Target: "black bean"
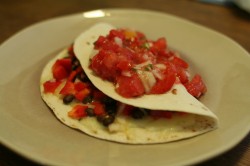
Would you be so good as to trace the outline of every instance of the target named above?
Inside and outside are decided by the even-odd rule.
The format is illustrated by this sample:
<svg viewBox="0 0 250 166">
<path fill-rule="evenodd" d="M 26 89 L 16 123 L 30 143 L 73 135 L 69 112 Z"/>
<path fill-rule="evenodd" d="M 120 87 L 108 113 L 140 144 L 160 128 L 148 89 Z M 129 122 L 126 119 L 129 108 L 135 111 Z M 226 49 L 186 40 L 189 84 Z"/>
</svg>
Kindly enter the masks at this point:
<svg viewBox="0 0 250 166">
<path fill-rule="evenodd" d="M 140 108 L 132 110 L 131 115 L 134 119 L 140 119 L 144 117 L 146 114 L 147 116 L 147 112 L 143 109 L 138 109 Z"/>
<path fill-rule="evenodd" d="M 111 98 L 107 97 L 103 99 L 102 100 L 102 101 L 105 105 L 105 109 L 107 113 L 111 115 L 115 115 L 117 112 L 117 101 Z"/>
<path fill-rule="evenodd" d="M 98 122 L 102 123 L 104 118 L 104 115 L 98 115 L 97 118 Z"/>
<path fill-rule="evenodd" d="M 105 108 L 105 109 L 107 113 L 116 113 L 117 111 L 117 104 L 115 103 L 112 105 L 107 105 L 106 103 Z"/>
<path fill-rule="evenodd" d="M 87 115 L 91 117 L 95 116 L 94 109 L 92 108 L 88 108 L 84 111 L 86 111 Z"/>
<path fill-rule="evenodd" d="M 112 115 L 114 115 L 114 117 L 117 113 L 118 109 L 117 108 L 117 104 L 116 103 L 112 105 L 105 105 L 105 109 L 107 114 Z"/>
<path fill-rule="evenodd" d="M 97 120 L 105 126 L 107 127 L 108 126 L 114 122 L 115 118 L 116 117 L 111 115 L 105 114 L 107 115 L 103 115 L 97 116 Z"/>
<path fill-rule="evenodd" d="M 143 111 L 145 116 L 150 115 L 150 110 L 148 109 L 140 108 L 141 111 Z"/>
<path fill-rule="evenodd" d="M 85 104 L 90 103 L 92 102 L 93 98 L 94 97 L 90 95 L 86 97 L 85 97 L 82 102 Z"/>
<path fill-rule="evenodd" d="M 113 104 L 117 102 L 113 99 L 109 97 L 106 97 L 102 99 L 102 103 L 103 102 L 106 104 Z"/>
<path fill-rule="evenodd" d="M 102 124 L 105 126 L 107 126 L 113 123 L 115 119 L 115 117 L 111 115 L 105 115 L 103 119 Z"/>
<path fill-rule="evenodd" d="M 63 97 L 63 102 L 64 104 L 68 104 L 72 102 L 74 100 L 75 96 L 71 94 L 69 94 Z"/>
<path fill-rule="evenodd" d="M 78 74 L 77 77 L 77 78 L 83 82 L 85 82 L 89 81 L 88 77 L 82 72 Z"/>
<path fill-rule="evenodd" d="M 77 56 L 68 56 L 70 57 L 72 62 L 76 60 L 79 60 L 75 57 Z"/>
<path fill-rule="evenodd" d="M 114 116 L 117 114 L 117 109 L 109 109 L 107 111 L 106 109 L 106 113 L 109 115 Z"/>
<path fill-rule="evenodd" d="M 72 70 L 76 70 L 80 65 L 80 63 L 77 59 L 73 61 L 72 64 Z"/>
</svg>

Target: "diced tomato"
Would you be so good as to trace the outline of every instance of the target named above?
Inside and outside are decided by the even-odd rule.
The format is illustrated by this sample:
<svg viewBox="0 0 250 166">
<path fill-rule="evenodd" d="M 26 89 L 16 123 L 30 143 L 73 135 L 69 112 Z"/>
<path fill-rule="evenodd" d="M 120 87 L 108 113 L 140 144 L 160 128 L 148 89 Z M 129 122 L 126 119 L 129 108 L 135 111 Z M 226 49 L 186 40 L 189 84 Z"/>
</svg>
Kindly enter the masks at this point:
<svg viewBox="0 0 250 166">
<path fill-rule="evenodd" d="M 162 50 L 165 50 L 167 47 L 166 39 L 164 38 L 160 38 L 154 42 L 153 43 L 152 47 L 150 49 L 152 52 L 156 54 Z"/>
<path fill-rule="evenodd" d="M 172 117 L 172 112 L 168 111 L 162 111 L 162 117 L 164 118 L 171 119 Z"/>
<path fill-rule="evenodd" d="M 79 92 L 80 91 L 90 86 L 86 83 L 82 82 L 76 82 L 74 86 L 75 86 L 75 90 Z"/>
<path fill-rule="evenodd" d="M 171 113 L 173 112 L 168 111 L 164 111 L 152 110 L 150 113 L 151 117 L 153 117 L 155 119 L 162 118 L 171 119 L 173 114 Z"/>
<path fill-rule="evenodd" d="M 87 88 L 84 89 L 80 91 L 77 91 L 75 95 L 75 98 L 79 101 L 83 101 L 83 99 L 84 99 L 90 94 L 90 90 Z"/>
<path fill-rule="evenodd" d="M 154 43 L 154 47 L 157 47 L 158 50 L 165 50 L 167 47 L 166 39 L 164 38 L 160 38 L 155 42 Z"/>
<path fill-rule="evenodd" d="M 158 62 L 163 63 L 165 62 L 163 61 L 167 62 L 165 61 L 170 61 L 171 58 L 175 56 L 176 56 L 175 53 L 169 50 L 165 51 L 167 50 L 162 50 L 158 52 L 158 54 L 157 58 Z"/>
<path fill-rule="evenodd" d="M 117 86 L 116 90 L 121 96 L 129 98 L 130 97 L 134 97 L 139 96 L 143 94 L 144 94 L 145 90 L 143 84 L 140 79 L 138 75 L 134 74 L 130 77 L 124 76 L 119 76 L 117 79 Z"/>
<path fill-rule="evenodd" d="M 70 56 L 71 57 L 75 57 L 75 55 L 73 49 L 73 44 L 69 47 L 68 48 L 68 53 Z"/>
<path fill-rule="evenodd" d="M 165 76 L 164 77 L 162 80 L 158 80 L 156 83 L 151 89 L 150 93 L 153 94 L 161 94 L 166 92 L 170 90 L 175 82 L 176 78 L 175 67 L 170 63 L 166 63 L 165 66 L 166 64 L 166 69 L 164 73 Z"/>
<path fill-rule="evenodd" d="M 182 59 L 176 56 L 174 56 L 172 60 L 170 61 L 176 65 L 184 68 L 187 69 L 189 65 L 188 64 L 187 62 L 186 62 Z"/>
<path fill-rule="evenodd" d="M 69 75 L 67 79 L 69 82 L 74 82 L 75 77 L 76 79 L 77 72 L 76 71 L 72 71 Z"/>
<path fill-rule="evenodd" d="M 66 83 L 59 93 L 63 95 L 73 94 L 73 96 L 76 92 L 74 83 L 72 82 L 67 81 Z"/>
<path fill-rule="evenodd" d="M 72 62 L 70 58 L 63 58 L 65 59 L 60 59 L 60 63 L 69 73 L 71 71 L 72 67 Z"/>
<path fill-rule="evenodd" d="M 111 80 L 113 81 L 116 75 L 116 71 L 117 72 L 115 69 L 116 63 L 117 62 L 114 53 L 110 52 L 108 52 L 100 51 L 97 55 L 92 58 L 91 65 L 90 67 L 99 75 L 104 79 Z"/>
<path fill-rule="evenodd" d="M 186 70 L 183 68 L 179 66 L 176 66 L 176 73 L 182 84 L 186 83 L 190 80 L 188 80 L 188 76 Z"/>
<path fill-rule="evenodd" d="M 163 80 L 158 80 L 154 86 L 152 88 L 150 92 L 152 94 L 161 94 L 166 92 L 170 90 L 175 82 L 176 78 L 175 74 L 173 73 L 168 75 L 167 74 L 167 78 L 166 76 Z"/>
<path fill-rule="evenodd" d="M 161 116 L 161 111 L 153 110 L 151 110 L 150 115 L 151 117 L 155 119 L 159 119 Z"/>
<path fill-rule="evenodd" d="M 159 56 L 161 56 L 157 58 L 160 59 L 161 57 L 165 58 L 169 58 L 171 55 L 165 50 L 160 50 L 158 53 Z"/>
<path fill-rule="evenodd" d="M 116 37 L 120 37 L 118 38 L 122 39 L 124 38 L 124 34 L 123 31 L 119 31 L 115 29 L 114 29 L 112 30 L 111 30 L 108 36 L 108 38 L 112 40 L 113 39 Z"/>
<path fill-rule="evenodd" d="M 94 44 L 95 49 L 97 49 L 101 47 L 106 40 L 107 39 L 103 36 L 99 36 L 97 40 Z"/>
<path fill-rule="evenodd" d="M 72 63 L 70 58 L 62 58 L 64 59 L 60 59 L 56 61 L 55 66 L 61 65 L 62 66 L 66 69 L 67 72 L 70 72 L 71 70 L 71 68 L 72 64 L 70 63 Z"/>
<path fill-rule="evenodd" d="M 109 53 L 111 54 L 107 54 L 103 60 L 102 64 L 109 70 L 113 70 L 115 66 L 116 66 L 118 62 L 118 58 L 117 57 L 114 53 Z"/>
<path fill-rule="evenodd" d="M 81 67 L 78 67 L 78 68 L 70 72 L 70 73 L 67 79 L 69 81 L 74 82 L 75 78 L 76 80 L 77 75 L 83 71 Z"/>
<path fill-rule="evenodd" d="M 138 31 L 136 33 L 138 39 L 142 40 L 146 40 L 144 39 L 146 38 L 144 34 Z"/>
<path fill-rule="evenodd" d="M 121 47 L 114 42 L 115 41 L 111 42 L 105 42 L 105 40 L 102 44 L 102 49 L 109 50 L 110 51 L 117 52 L 119 49 Z"/>
<path fill-rule="evenodd" d="M 185 86 L 188 92 L 193 96 L 197 98 L 198 98 L 207 91 L 206 85 L 204 83 L 200 75 L 195 75 L 191 81 L 185 84 Z"/>
<path fill-rule="evenodd" d="M 91 61 L 90 67 L 97 73 L 99 74 L 100 72 L 98 69 L 101 67 L 103 59 L 105 58 L 105 53 L 102 52 L 104 51 L 101 51 L 93 57 Z"/>
<path fill-rule="evenodd" d="M 71 70 L 71 59 L 67 58 L 63 59 L 61 59 L 57 60 L 53 66 L 52 65 L 52 69 L 53 77 L 57 80 L 61 80 L 67 78 Z"/>
<path fill-rule="evenodd" d="M 54 67 L 53 67 L 52 71 L 53 75 L 53 79 L 54 78 L 58 81 L 64 79 L 68 77 L 68 72 L 67 71 L 63 66 L 59 65 Z"/>
<path fill-rule="evenodd" d="M 61 83 L 60 81 L 49 81 L 51 80 L 47 81 L 44 83 L 43 84 L 44 89 L 44 93 L 54 93 L 57 88 Z"/>
<path fill-rule="evenodd" d="M 105 110 L 104 105 L 99 102 L 92 102 L 92 103 L 95 107 L 94 108 L 94 112 L 96 116 L 103 115 L 105 114 Z"/>
<path fill-rule="evenodd" d="M 72 110 L 68 112 L 68 116 L 74 119 L 80 119 L 86 116 L 87 116 L 87 114 L 85 110 L 89 107 L 85 105 L 75 105 L 72 109 Z"/>
<path fill-rule="evenodd" d="M 131 69 L 132 66 L 130 62 L 125 60 L 121 61 L 119 61 L 116 66 L 118 70 L 122 71 L 126 71 Z"/>
<path fill-rule="evenodd" d="M 94 90 L 93 93 L 93 99 L 99 101 L 105 98 L 106 96 L 104 93 L 98 90 Z"/>
<path fill-rule="evenodd" d="M 176 114 L 180 116 L 185 116 L 189 114 L 185 112 L 184 112 L 176 112 Z"/>
</svg>

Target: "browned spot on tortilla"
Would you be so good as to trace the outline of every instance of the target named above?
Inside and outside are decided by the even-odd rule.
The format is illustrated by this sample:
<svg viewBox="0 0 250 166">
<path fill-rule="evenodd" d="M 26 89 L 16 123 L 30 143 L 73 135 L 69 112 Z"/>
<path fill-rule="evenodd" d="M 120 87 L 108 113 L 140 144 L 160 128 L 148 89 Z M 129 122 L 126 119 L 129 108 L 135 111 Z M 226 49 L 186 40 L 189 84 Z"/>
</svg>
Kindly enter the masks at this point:
<svg viewBox="0 0 250 166">
<path fill-rule="evenodd" d="M 86 42 L 87 45 L 90 45 L 90 42 Z"/>
<path fill-rule="evenodd" d="M 174 89 L 170 92 L 172 92 L 172 94 L 176 95 L 177 93 L 177 89 Z"/>
</svg>

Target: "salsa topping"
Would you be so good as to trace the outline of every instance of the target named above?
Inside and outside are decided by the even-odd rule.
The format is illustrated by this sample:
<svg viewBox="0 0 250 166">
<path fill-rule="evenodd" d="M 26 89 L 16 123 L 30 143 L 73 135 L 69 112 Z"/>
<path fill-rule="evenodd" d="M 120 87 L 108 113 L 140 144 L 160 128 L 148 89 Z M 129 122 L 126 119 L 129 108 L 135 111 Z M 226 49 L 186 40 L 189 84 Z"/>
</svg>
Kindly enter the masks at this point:
<svg viewBox="0 0 250 166">
<path fill-rule="evenodd" d="M 190 81 L 188 70 L 189 66 L 187 62 L 180 57 L 179 54 L 171 50 L 168 46 L 165 38 L 160 38 L 154 41 L 147 39 L 143 33 L 126 29 L 112 29 L 107 36 L 100 36 L 94 43 L 94 49 L 98 51 L 90 61 L 90 68 L 99 76 L 103 79 L 114 83 L 116 92 L 122 96 L 127 98 L 138 97 L 147 94 L 160 94 L 168 92 L 172 88 L 174 84 L 180 83 L 184 85 L 189 93 L 195 97 L 198 98 L 207 91 L 200 75 L 195 75 Z"/>
</svg>

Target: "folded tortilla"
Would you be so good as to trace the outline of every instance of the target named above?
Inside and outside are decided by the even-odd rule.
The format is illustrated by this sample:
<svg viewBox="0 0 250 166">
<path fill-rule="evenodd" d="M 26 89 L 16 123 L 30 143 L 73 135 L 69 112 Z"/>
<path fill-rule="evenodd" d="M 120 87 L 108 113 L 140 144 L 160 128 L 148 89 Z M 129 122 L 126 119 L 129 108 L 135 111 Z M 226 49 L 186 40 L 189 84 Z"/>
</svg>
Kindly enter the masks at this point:
<svg viewBox="0 0 250 166">
<path fill-rule="evenodd" d="M 96 117 L 85 117 L 79 120 L 73 119 L 68 116 L 68 112 L 72 109 L 73 105 L 65 105 L 62 99 L 59 95 L 48 93 L 44 93 L 43 84 L 44 82 L 53 78 L 51 69 L 56 60 L 67 56 L 67 48 L 61 52 L 45 66 L 41 76 L 40 85 L 40 89 L 42 98 L 51 109 L 59 120 L 68 126 L 79 130 L 91 136 L 102 139 L 121 143 L 136 144 L 145 144 L 162 143 L 184 139 L 196 136 L 218 128 L 218 119 L 215 114 L 195 98 L 189 94 L 182 84 L 177 84 L 173 86 L 172 90 L 171 90 L 165 94 L 166 100 L 162 101 L 162 97 L 160 101 L 154 104 L 152 109 L 157 111 L 159 104 L 164 104 L 165 110 L 161 111 L 168 111 L 183 112 L 188 113 L 183 116 L 173 114 L 172 118 L 168 119 L 162 118 L 156 119 L 149 116 L 141 119 L 133 119 L 132 117 L 124 116 L 118 111 L 114 122 L 107 127 L 104 126 L 96 120 Z M 90 58 L 85 54 L 93 52 L 93 43 L 99 35 L 105 35 L 114 27 L 101 23 L 103 24 L 98 24 L 81 34 L 75 43 L 82 44 L 74 47 L 74 51 L 82 66 L 84 61 L 83 58 Z M 135 106 L 143 104 L 147 105 L 147 95 L 144 94 L 145 98 L 140 98 L 132 99 Z M 114 98 L 122 103 L 123 99 L 118 94 L 118 98 Z M 112 88 L 107 87 L 108 90 L 103 91 L 105 94 L 109 93 Z M 78 49 L 86 48 L 83 55 Z M 92 82 L 95 86 L 96 81 L 101 81 L 98 79 Z M 171 93 L 174 88 L 176 93 Z M 124 105 L 120 104 L 120 110 Z M 155 95 L 155 97 L 160 97 L 160 95 Z M 85 73 L 89 76 L 90 73 Z"/>
</svg>

